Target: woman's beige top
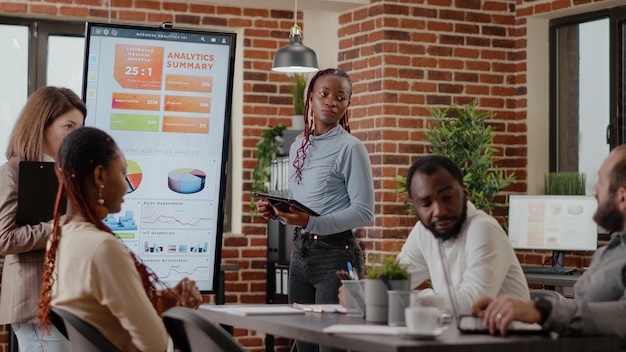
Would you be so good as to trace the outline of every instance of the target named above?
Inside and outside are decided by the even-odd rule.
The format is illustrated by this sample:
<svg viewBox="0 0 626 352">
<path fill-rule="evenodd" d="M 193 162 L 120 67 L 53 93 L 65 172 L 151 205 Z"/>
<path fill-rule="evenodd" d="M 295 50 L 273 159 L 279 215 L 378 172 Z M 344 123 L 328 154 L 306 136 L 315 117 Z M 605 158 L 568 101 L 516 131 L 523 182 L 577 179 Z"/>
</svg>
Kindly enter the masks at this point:
<svg viewBox="0 0 626 352">
<path fill-rule="evenodd" d="M 56 265 L 58 276 L 53 289 L 52 305 L 69 311 L 91 324 L 99 330 L 123 351 L 166 351 L 169 337 L 161 319 L 147 297 L 133 260 L 126 247 L 114 235 L 98 230 L 93 224 L 86 222 L 71 222 L 63 226 L 61 239 L 58 248 Z"/>
</svg>

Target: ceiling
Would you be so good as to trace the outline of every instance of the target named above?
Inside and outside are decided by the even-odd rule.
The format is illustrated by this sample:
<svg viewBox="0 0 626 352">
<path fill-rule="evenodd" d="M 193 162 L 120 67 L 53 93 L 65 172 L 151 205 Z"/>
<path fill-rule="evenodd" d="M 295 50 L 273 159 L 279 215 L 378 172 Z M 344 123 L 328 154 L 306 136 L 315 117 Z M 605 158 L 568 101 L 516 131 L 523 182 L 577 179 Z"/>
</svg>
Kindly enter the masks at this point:
<svg viewBox="0 0 626 352">
<path fill-rule="evenodd" d="M 370 0 L 286 0 L 194 0 L 201 3 L 254 8 L 266 8 L 284 10 L 294 10 L 295 1 L 297 1 L 298 10 L 309 10 L 333 12 L 341 12 L 356 8 L 370 3 Z M 187 0 L 173 0 L 180 2 L 190 2 Z"/>
</svg>

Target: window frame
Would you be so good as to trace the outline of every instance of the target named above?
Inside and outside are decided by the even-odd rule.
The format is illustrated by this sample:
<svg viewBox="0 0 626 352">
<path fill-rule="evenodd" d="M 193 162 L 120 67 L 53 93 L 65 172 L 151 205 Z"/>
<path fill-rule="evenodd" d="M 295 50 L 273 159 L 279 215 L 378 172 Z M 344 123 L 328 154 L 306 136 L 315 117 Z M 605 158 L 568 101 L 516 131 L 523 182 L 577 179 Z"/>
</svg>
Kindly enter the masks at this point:
<svg viewBox="0 0 626 352">
<path fill-rule="evenodd" d="M 13 25 L 18 25 L 28 27 L 29 31 L 28 89 L 28 97 L 39 88 L 46 86 L 46 76 L 47 70 L 46 63 L 47 61 L 48 35 L 84 37 L 85 26 L 85 22 L 57 21 L 0 16 L 0 24 Z"/>
<path fill-rule="evenodd" d="M 626 55 L 622 55 L 624 34 L 620 30 L 620 25 L 626 25 L 626 6 L 617 7 L 550 20 L 549 25 L 549 93 L 550 97 L 549 102 L 549 172 L 558 172 L 558 165 L 559 155 L 557 139 L 558 119 L 558 98 L 557 69 L 558 65 L 557 46 L 557 32 L 560 28 L 605 18 L 609 20 L 609 56 L 610 60 L 609 67 L 609 118 L 606 138 L 610 149 L 624 143 L 626 134 L 623 99 L 626 90 L 620 87 L 620 83 L 626 64 Z"/>
</svg>

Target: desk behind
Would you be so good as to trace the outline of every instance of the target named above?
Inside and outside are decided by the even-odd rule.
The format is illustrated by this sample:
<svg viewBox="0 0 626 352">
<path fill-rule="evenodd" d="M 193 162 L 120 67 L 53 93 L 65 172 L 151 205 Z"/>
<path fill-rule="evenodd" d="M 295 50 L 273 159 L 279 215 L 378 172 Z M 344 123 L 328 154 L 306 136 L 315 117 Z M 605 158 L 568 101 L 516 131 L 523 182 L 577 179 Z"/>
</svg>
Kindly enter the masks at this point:
<svg viewBox="0 0 626 352">
<path fill-rule="evenodd" d="M 581 275 L 579 274 L 565 275 L 543 274 L 525 274 L 526 279 L 529 284 L 538 284 L 548 286 L 573 287 L 577 280 Z"/>
<path fill-rule="evenodd" d="M 573 290 L 572 288 L 581 274 L 564 275 L 546 274 L 525 274 L 526 279 L 529 284 L 535 284 L 542 285 L 546 289 L 554 290 L 562 295 L 567 298 L 573 298 Z"/>
<path fill-rule="evenodd" d="M 218 323 L 284 337 L 352 351 L 371 352 L 454 352 L 458 351 L 495 352 L 503 351 L 512 352 L 553 352 L 620 351 L 620 340 L 615 337 L 570 337 L 553 340 L 546 336 L 521 336 L 497 337 L 486 335 L 472 335 L 460 334 L 456 328 L 449 326 L 443 334 L 434 340 L 413 340 L 398 336 L 347 334 L 339 334 L 333 335 L 322 332 L 325 327 L 335 324 L 366 324 L 365 319 L 334 313 L 308 313 L 301 315 L 277 315 L 243 316 L 228 312 L 229 305 L 221 306 L 205 305 L 198 310 L 209 319 Z"/>
</svg>

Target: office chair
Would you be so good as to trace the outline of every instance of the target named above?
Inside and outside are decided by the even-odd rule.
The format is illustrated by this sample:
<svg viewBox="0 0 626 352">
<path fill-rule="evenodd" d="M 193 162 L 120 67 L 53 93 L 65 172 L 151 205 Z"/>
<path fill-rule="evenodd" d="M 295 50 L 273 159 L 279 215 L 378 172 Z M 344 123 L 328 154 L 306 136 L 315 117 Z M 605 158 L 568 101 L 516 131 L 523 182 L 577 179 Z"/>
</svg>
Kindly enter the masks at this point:
<svg viewBox="0 0 626 352">
<path fill-rule="evenodd" d="M 54 307 L 50 307 L 51 321 L 64 336 L 69 339 L 71 347 L 73 351 L 90 352 L 122 352 L 107 338 L 103 334 L 90 324 L 79 318 L 73 314 L 65 310 Z"/>
<path fill-rule="evenodd" d="M 245 352 L 247 351 L 223 328 L 218 324 L 210 321 L 203 317 L 196 310 L 184 307 L 172 307 L 163 314 L 163 320 L 167 330 L 174 342 L 176 348 L 183 352 L 196 352 L 201 351 L 224 352 Z"/>
<path fill-rule="evenodd" d="M 530 296 L 532 300 L 534 300 L 538 298 L 544 298 L 549 299 L 555 301 L 564 301 L 566 300 L 564 296 L 563 296 L 559 293 L 553 290 L 539 289 L 530 289 Z"/>
</svg>

